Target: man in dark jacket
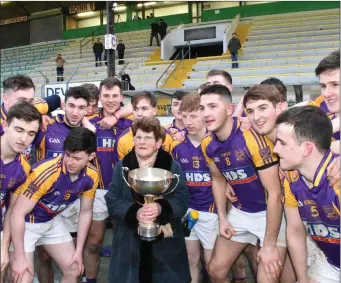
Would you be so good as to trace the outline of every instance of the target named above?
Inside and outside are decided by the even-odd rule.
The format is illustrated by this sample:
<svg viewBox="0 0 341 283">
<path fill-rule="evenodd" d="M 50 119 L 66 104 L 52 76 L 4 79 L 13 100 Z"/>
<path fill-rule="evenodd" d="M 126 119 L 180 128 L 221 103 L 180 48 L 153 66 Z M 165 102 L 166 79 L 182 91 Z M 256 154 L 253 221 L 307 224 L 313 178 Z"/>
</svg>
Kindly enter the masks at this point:
<svg viewBox="0 0 341 283">
<path fill-rule="evenodd" d="M 232 62 L 237 61 L 238 61 L 238 51 L 241 47 L 241 45 L 240 41 L 237 37 L 236 33 L 233 33 L 232 36 L 231 40 L 229 42 L 228 46 L 228 50 L 229 50 L 231 54 Z M 238 63 L 232 63 L 232 68 L 238 68 Z"/>
<path fill-rule="evenodd" d="M 118 58 L 120 59 L 119 61 L 119 65 L 120 65 L 124 64 L 124 60 L 121 60 L 124 58 L 125 44 L 123 44 L 122 40 L 119 40 L 119 44 L 118 44 L 116 49 L 118 53 Z"/>
<path fill-rule="evenodd" d="M 97 38 L 97 42 L 94 43 L 93 48 L 94 56 L 95 54 L 96 67 L 101 66 L 102 56 L 103 51 L 104 49 L 103 45 L 100 41 L 100 38 Z"/>
<path fill-rule="evenodd" d="M 157 42 L 157 45 L 160 46 L 159 37 L 158 39 L 159 29 L 159 25 L 157 19 L 155 19 L 155 20 L 151 25 L 151 29 L 150 42 L 150 46 L 152 46 L 153 37 L 155 37 Z"/>
<path fill-rule="evenodd" d="M 160 19 L 159 32 L 161 39 L 162 41 L 166 35 L 167 31 L 167 27 L 168 27 L 167 23 L 164 22 L 162 18 Z"/>
</svg>

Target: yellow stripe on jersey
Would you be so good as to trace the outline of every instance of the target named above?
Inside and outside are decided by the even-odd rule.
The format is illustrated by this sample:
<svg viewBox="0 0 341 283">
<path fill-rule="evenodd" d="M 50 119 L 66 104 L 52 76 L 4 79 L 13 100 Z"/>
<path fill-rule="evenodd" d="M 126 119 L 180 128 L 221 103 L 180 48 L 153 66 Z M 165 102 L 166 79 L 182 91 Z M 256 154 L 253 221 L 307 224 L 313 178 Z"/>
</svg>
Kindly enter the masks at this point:
<svg viewBox="0 0 341 283">
<path fill-rule="evenodd" d="M 270 139 L 265 136 L 258 135 L 254 130 L 250 129 L 252 130 L 247 130 L 243 132 L 244 140 L 245 138 L 246 145 L 251 155 L 253 162 L 257 168 L 261 167 L 265 165 L 273 163 L 277 161 L 278 161 L 278 157 L 274 152 L 274 146 Z"/>
<path fill-rule="evenodd" d="M 128 154 L 134 146 L 132 129 L 130 126 L 129 131 L 119 138 L 117 146 L 117 151 L 119 159 L 121 160 L 125 157 L 124 156 Z"/>
<path fill-rule="evenodd" d="M 60 174 L 61 168 L 60 164 L 62 156 L 60 156 L 52 160 L 42 164 L 33 170 L 27 179 L 23 186 L 24 188 L 22 194 L 28 198 L 34 200 L 39 200 L 42 196 L 46 194 L 58 178 Z"/>
<path fill-rule="evenodd" d="M 45 159 L 46 151 L 46 146 L 45 144 L 46 140 L 46 136 L 44 136 L 40 144 L 39 145 L 36 149 L 36 154 L 37 162 L 41 161 Z"/>
<path fill-rule="evenodd" d="M 46 101 L 42 99 L 38 98 L 35 98 L 34 102 L 33 100 L 33 106 L 38 110 L 40 114 L 44 115 L 48 113 L 49 111 L 48 105 Z"/>
<path fill-rule="evenodd" d="M 320 107 L 320 106 L 324 100 L 323 96 L 321 95 L 319 96 L 314 100 L 309 101 L 308 104 L 309 106 L 313 106 Z"/>
<path fill-rule="evenodd" d="M 207 163 L 207 164 L 211 164 L 215 162 L 210 158 L 207 155 L 207 148 L 211 142 L 213 138 L 212 137 L 210 134 L 206 134 L 201 141 L 201 145 L 203 156 L 204 156 Z"/>
<path fill-rule="evenodd" d="M 95 196 L 96 190 L 98 186 L 99 182 L 99 174 L 95 167 L 89 163 L 87 166 L 86 173 L 92 180 L 93 181 L 93 185 L 91 189 L 86 191 L 82 193 L 82 196 L 89 198 L 94 198 Z"/>
<path fill-rule="evenodd" d="M 173 142 L 173 138 L 167 133 L 166 132 L 166 136 L 164 141 L 162 145 L 162 147 L 165 151 L 170 152 L 171 146 Z"/>
<path fill-rule="evenodd" d="M 290 185 L 288 181 L 288 180 L 285 179 L 283 184 L 284 190 L 284 194 L 285 198 L 284 203 L 287 207 L 296 208 L 298 208 L 298 203 L 295 197 L 291 191 Z"/>
<path fill-rule="evenodd" d="M 25 173 L 26 177 L 28 177 L 31 169 L 31 165 L 30 164 L 26 158 L 23 154 L 20 154 L 20 162 L 23 169 Z M 19 196 L 22 191 L 24 187 L 23 184 L 17 188 L 13 193 L 13 194 Z M 26 182 L 25 180 L 24 184 Z"/>
<path fill-rule="evenodd" d="M 102 176 L 100 165 L 98 159 L 97 155 L 94 160 L 96 167 L 99 173 L 100 178 L 99 181 L 99 188 L 101 189 L 105 189 L 105 188 Z"/>
<path fill-rule="evenodd" d="M 314 186 L 317 187 L 318 187 L 321 180 L 321 178 L 323 175 L 328 165 L 330 160 L 332 157 L 332 153 L 330 150 L 330 152 L 320 169 L 314 181 Z"/>
</svg>

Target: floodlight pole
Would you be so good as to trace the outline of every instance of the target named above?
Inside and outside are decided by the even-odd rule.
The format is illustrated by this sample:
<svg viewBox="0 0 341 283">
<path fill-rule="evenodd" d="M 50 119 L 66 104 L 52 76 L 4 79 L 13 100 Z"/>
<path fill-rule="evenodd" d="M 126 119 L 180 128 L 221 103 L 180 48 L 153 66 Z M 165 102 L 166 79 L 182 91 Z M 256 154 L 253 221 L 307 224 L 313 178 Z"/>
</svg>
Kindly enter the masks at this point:
<svg viewBox="0 0 341 283">
<path fill-rule="evenodd" d="M 107 1 L 106 4 L 106 8 L 107 16 L 106 14 L 107 19 L 106 34 L 114 34 L 114 21 L 113 2 L 111 1 Z M 108 77 L 114 77 L 115 75 L 115 50 L 113 49 L 109 49 L 105 51 L 107 52 L 107 73 Z"/>
</svg>

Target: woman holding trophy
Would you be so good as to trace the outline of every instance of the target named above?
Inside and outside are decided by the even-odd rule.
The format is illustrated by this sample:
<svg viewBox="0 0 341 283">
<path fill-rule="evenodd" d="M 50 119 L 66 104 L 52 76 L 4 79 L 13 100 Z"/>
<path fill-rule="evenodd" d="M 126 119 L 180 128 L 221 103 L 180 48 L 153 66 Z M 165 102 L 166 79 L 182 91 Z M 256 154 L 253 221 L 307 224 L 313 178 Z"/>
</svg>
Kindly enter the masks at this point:
<svg viewBox="0 0 341 283">
<path fill-rule="evenodd" d="M 161 148 L 165 136 L 165 132 L 158 119 L 153 117 L 143 119 L 134 123 L 132 127 L 135 147 L 115 166 L 112 181 L 108 192 L 105 197 L 109 214 L 116 219 L 116 225 L 113 237 L 111 261 L 109 271 L 109 282 L 142 283 L 187 283 L 191 282 L 189 267 L 182 225 L 181 219 L 186 213 L 188 206 L 188 190 L 185 184 L 184 176 L 178 163 L 172 160 L 172 156 Z"/>
</svg>

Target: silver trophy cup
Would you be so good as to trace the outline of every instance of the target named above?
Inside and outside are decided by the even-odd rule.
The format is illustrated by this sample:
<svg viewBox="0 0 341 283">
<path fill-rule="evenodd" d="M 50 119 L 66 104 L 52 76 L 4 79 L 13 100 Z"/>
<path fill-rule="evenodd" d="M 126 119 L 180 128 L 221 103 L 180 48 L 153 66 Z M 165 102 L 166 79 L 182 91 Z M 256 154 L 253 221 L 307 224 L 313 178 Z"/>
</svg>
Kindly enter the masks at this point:
<svg viewBox="0 0 341 283">
<path fill-rule="evenodd" d="M 147 203 L 153 203 L 155 198 L 169 194 L 178 186 L 179 182 L 179 174 L 173 174 L 169 171 L 163 169 L 155 168 L 141 168 L 135 169 L 131 171 L 126 167 L 122 167 L 122 175 L 124 180 L 128 186 L 140 195 L 144 196 Z M 146 224 L 139 222 L 137 233 L 139 234 L 142 240 L 148 241 L 152 241 L 156 239 L 160 235 L 161 231 L 161 227 L 157 220 L 155 220 L 150 224 Z M 177 178 L 177 183 L 171 190 L 170 188 L 173 178 Z M 127 180 L 124 173 L 127 173 Z"/>
</svg>

